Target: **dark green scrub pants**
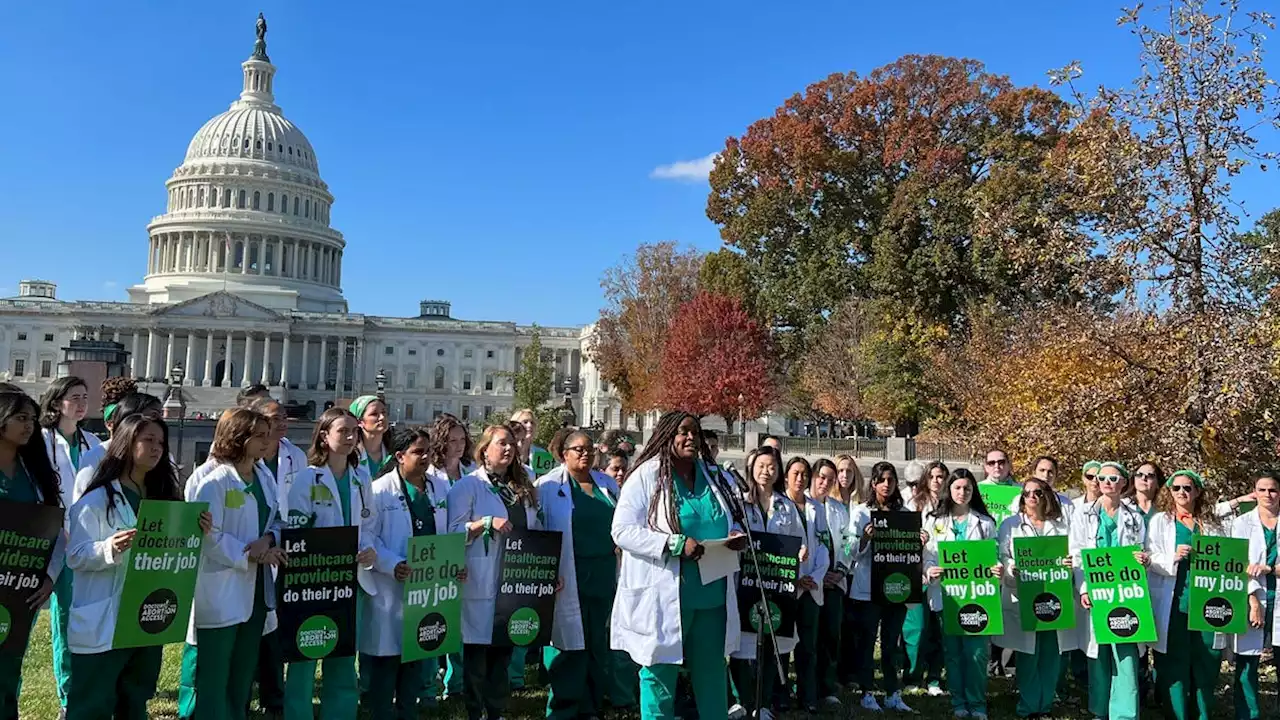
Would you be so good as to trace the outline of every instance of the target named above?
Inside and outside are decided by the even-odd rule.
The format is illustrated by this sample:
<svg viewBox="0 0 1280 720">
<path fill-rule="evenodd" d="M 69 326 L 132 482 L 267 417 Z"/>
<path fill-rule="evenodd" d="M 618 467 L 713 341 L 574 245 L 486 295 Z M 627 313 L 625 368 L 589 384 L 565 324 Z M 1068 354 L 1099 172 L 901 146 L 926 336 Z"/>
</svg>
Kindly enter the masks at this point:
<svg viewBox="0 0 1280 720">
<path fill-rule="evenodd" d="M 417 720 L 421 688 L 425 678 L 423 672 L 428 661 L 402 662 L 400 655 L 386 656 L 377 656 L 361 654 L 361 677 L 369 677 L 369 690 L 366 699 L 373 720 Z"/>
<path fill-rule="evenodd" d="M 163 658 L 163 647 L 118 649 L 92 654 L 71 654 L 71 683 L 69 688 L 67 720 L 148 720 L 147 703 L 155 694 Z"/>
</svg>

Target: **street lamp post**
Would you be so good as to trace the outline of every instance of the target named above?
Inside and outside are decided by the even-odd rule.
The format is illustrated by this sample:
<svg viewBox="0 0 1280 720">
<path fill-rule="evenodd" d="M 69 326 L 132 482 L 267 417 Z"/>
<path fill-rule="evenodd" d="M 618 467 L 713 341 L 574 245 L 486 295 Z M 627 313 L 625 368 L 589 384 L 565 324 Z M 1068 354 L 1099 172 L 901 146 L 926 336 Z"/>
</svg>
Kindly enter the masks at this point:
<svg viewBox="0 0 1280 720">
<path fill-rule="evenodd" d="M 176 417 L 178 421 L 178 431 L 176 449 L 176 460 L 179 468 L 183 467 L 183 457 L 182 453 L 185 427 L 186 403 L 181 389 L 182 383 L 185 378 L 185 370 L 181 363 L 177 363 L 170 369 L 168 378 L 170 383 L 163 406 L 164 417 L 168 420 Z"/>
<path fill-rule="evenodd" d="M 376 396 L 385 402 L 385 389 L 387 380 L 387 376 L 383 368 L 380 367 L 375 377 L 376 389 Z"/>
<path fill-rule="evenodd" d="M 560 416 L 562 427 L 567 427 L 575 424 L 577 419 L 576 413 L 573 407 L 572 398 L 572 392 L 573 386 L 571 378 L 566 376 L 563 382 L 564 394 L 564 406 L 560 412 Z"/>
<path fill-rule="evenodd" d="M 745 449 L 745 422 L 744 413 L 745 397 L 741 392 L 737 398 L 739 406 L 739 433 L 743 439 L 743 449 Z"/>
</svg>

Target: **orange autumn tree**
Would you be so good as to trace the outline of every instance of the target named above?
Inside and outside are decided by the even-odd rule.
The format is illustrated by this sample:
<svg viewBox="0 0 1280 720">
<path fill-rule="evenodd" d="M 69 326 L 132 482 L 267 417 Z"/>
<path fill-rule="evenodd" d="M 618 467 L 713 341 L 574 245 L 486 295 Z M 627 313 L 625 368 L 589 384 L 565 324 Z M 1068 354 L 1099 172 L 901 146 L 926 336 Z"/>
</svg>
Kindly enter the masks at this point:
<svg viewBox="0 0 1280 720">
<path fill-rule="evenodd" d="M 681 305 L 669 326 L 661 367 L 663 380 L 663 406 L 670 408 L 678 408 L 700 415 L 720 415 L 731 430 L 739 415 L 749 418 L 761 415 L 774 397 L 774 378 L 770 345 L 766 331 L 743 307 L 738 299 L 700 291 L 693 299 Z"/>
</svg>

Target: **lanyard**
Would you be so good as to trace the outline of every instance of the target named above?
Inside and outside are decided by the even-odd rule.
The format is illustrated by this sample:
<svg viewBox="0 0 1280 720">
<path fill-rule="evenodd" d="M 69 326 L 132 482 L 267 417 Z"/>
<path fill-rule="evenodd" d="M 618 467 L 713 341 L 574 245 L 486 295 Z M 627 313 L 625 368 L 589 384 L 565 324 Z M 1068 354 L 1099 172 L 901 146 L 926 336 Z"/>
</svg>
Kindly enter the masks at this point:
<svg viewBox="0 0 1280 720">
<path fill-rule="evenodd" d="M 412 526 L 415 533 L 419 530 L 423 529 L 423 520 L 419 518 L 415 508 L 415 504 L 409 500 L 406 484 L 403 477 L 399 477 L 400 485 L 400 495 L 402 502 L 410 514 Z M 426 495 L 431 502 L 434 509 L 434 482 L 430 477 L 426 477 L 424 487 L 420 492 Z M 432 491 L 427 491 L 428 485 Z"/>
</svg>

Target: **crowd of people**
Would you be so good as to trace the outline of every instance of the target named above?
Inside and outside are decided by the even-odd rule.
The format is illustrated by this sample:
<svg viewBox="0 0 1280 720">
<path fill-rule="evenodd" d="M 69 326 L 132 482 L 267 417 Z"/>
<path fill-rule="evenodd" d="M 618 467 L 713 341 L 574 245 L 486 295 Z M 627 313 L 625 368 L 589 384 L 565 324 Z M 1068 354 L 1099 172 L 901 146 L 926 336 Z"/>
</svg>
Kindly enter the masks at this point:
<svg viewBox="0 0 1280 720">
<path fill-rule="evenodd" d="M 385 402 L 369 395 L 320 415 L 305 449 L 289 442 L 286 409 L 259 386 L 218 418 L 209 458 L 182 481 L 159 400 L 120 378 L 103 383 L 105 442 L 82 430 L 89 394 L 82 379 L 59 378 L 37 403 L 14 385 L 0 385 L 0 500 L 64 508 L 65 524 L 44 582 L 29 598 L 30 607 L 49 605 L 56 686 L 64 718 L 145 719 L 161 673 L 161 647 L 114 649 L 112 640 L 126 564 L 142 499 L 208 503 L 199 523 L 205 538 L 177 693 L 181 718 L 246 718 L 254 692 L 263 711 L 292 720 L 313 717 L 319 671 L 321 718 L 354 718 L 362 706 L 377 720 L 406 720 L 450 697 L 461 697 L 469 718 L 499 720 L 530 665 L 548 686 L 546 718 L 587 719 L 617 708 L 652 718 L 770 718 L 789 707 L 814 712 L 839 705 L 842 686 L 857 689 L 862 710 L 911 712 L 904 694 L 949 695 L 955 717 L 986 720 L 990 673 L 1014 672 L 1018 717 L 1042 717 L 1077 688 L 1087 688 L 1089 710 L 1099 719 L 1131 720 L 1145 698 L 1180 720 L 1208 717 L 1225 650 L 1234 657 L 1233 694 L 1238 720 L 1259 719 L 1259 663 L 1280 640 L 1275 597 L 1280 479 L 1262 472 L 1249 495 L 1216 504 L 1196 471 L 1166 472 L 1153 463 L 1089 462 L 1081 470 L 1084 494 L 1072 500 L 1060 492 L 1058 462 L 1039 457 L 1025 482 L 1014 481 L 1009 456 L 998 449 L 985 454 L 983 479 L 937 462 L 917 468 L 900 487 L 896 466 L 881 461 L 865 476 L 853 458 L 785 460 L 773 437 L 749 454 L 742 469 L 717 464 L 717 437 L 688 412 L 666 412 L 638 454 L 625 438 L 598 442 L 585 430 L 564 427 L 548 445 L 558 465 L 538 478 L 530 467 L 536 419 L 525 409 L 473 439 L 465 425 L 447 413 L 426 427 L 390 428 Z M 289 560 L 279 540 L 282 528 L 359 527 L 357 656 L 285 663 L 276 626 L 275 571 Z M 465 533 L 461 653 L 411 663 L 401 660 L 407 544 L 414 536 Z M 493 625 L 504 534 L 516 529 L 553 530 L 563 535 L 551 644 L 535 651 L 494 642 Z M 743 632 L 735 574 L 703 579 L 700 561 L 712 546 L 742 553 L 754 531 L 799 537 L 796 625 L 792 634 Z M 1095 642 L 1080 555 L 1087 548 L 1128 546 L 1148 569 L 1159 640 L 1153 647 Z M 1227 637 L 1188 630 L 1187 567 L 1195 535 L 1232 535 L 1249 540 L 1249 632 Z M 998 539 L 1005 633 L 993 639 L 943 633 L 938 543 L 962 539 Z M 1024 633 L 1019 625 L 1013 539 L 1056 535 L 1070 538 L 1062 565 L 1074 569 L 1081 619 L 1073 629 Z M 921 514 L 923 603 L 907 605 L 873 601 L 871 549 L 877 511 Z M 17 717 L 23 652 L 0 654 L 0 719 Z M 980 489 L 985 482 L 1021 487 L 1008 512 L 990 513 Z M 878 637 L 880 688 L 875 684 Z"/>
</svg>

